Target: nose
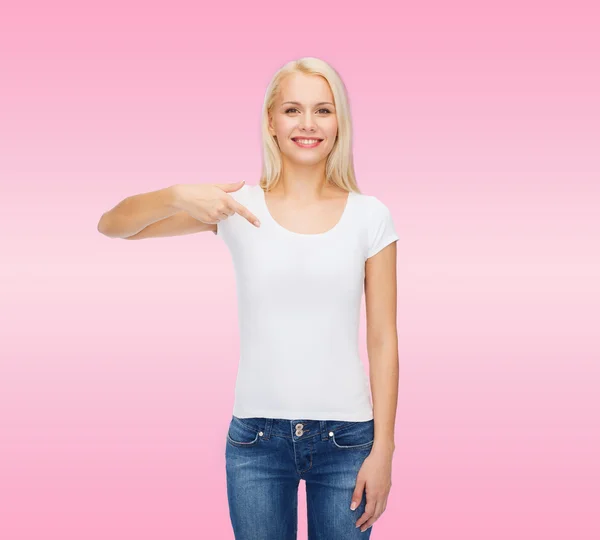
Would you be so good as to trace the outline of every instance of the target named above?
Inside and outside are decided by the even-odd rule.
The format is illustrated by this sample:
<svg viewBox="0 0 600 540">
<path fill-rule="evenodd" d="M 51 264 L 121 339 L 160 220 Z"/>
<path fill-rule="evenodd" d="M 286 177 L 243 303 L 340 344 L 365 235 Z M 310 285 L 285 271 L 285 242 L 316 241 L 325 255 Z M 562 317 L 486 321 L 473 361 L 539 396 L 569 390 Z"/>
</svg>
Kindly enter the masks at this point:
<svg viewBox="0 0 600 540">
<path fill-rule="evenodd" d="M 315 124 L 310 115 L 306 115 L 305 120 L 300 122 L 300 129 L 303 131 L 315 132 L 316 128 Z"/>
</svg>

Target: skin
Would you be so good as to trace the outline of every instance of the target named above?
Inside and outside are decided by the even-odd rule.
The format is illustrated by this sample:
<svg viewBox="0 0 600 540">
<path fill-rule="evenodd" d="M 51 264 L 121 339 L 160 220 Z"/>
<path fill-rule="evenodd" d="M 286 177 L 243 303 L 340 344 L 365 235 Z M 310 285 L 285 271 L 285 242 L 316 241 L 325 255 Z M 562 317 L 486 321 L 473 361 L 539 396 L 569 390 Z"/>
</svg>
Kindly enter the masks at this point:
<svg viewBox="0 0 600 540">
<path fill-rule="evenodd" d="M 386 509 L 387 501 L 392 484 L 392 461 L 395 448 L 394 437 L 394 429 L 398 395 L 399 366 L 398 357 L 398 342 L 396 324 L 397 291 L 396 268 L 396 242 L 392 242 L 371 258 L 367 259 L 365 267 L 365 286 L 367 347 L 369 360 L 370 382 L 373 401 L 373 411 L 375 427 L 375 439 L 371 452 L 363 462 L 358 474 L 352 502 L 358 505 L 362 498 L 363 490 L 366 490 L 366 504 L 365 511 L 356 522 L 363 532 L 374 523 Z"/>
<path fill-rule="evenodd" d="M 284 227 L 296 232 L 312 234 L 328 231 L 341 217 L 346 202 L 347 192 L 327 183 L 325 173 L 326 158 L 334 146 L 338 127 L 333 95 L 326 80 L 319 76 L 296 73 L 285 78 L 269 117 L 269 132 L 276 137 L 281 152 L 283 168 L 281 180 L 275 188 L 265 194 L 270 213 Z M 365 490 L 367 501 L 365 511 L 355 523 L 363 532 L 378 519 L 386 508 L 388 496 L 391 488 L 392 460 L 395 448 L 394 431 L 398 392 L 398 343 L 396 325 L 396 243 L 393 242 L 365 262 L 365 293 L 367 324 L 367 343 L 375 427 L 375 440 L 371 451 L 360 468 L 351 502 L 359 504 Z M 323 138 L 323 142 L 314 149 L 304 149 L 297 146 L 291 138 L 296 136 Z M 291 105 L 288 101 L 300 102 Z"/>
<path fill-rule="evenodd" d="M 311 234 L 323 232 L 333 227 L 340 217 L 347 201 L 347 192 L 327 182 L 325 173 L 326 159 L 336 141 L 338 125 L 333 96 L 326 80 L 321 77 L 297 73 L 288 76 L 282 82 L 281 88 L 269 116 L 269 131 L 276 139 L 281 153 L 282 163 L 282 173 L 280 181 L 277 186 L 265 194 L 270 212 L 281 225 L 293 231 Z M 293 137 L 322 138 L 323 142 L 313 149 L 300 148 L 292 139 Z M 291 104 L 287 101 L 295 101 L 301 104 Z M 307 230 L 307 225 L 313 229 Z"/>
</svg>

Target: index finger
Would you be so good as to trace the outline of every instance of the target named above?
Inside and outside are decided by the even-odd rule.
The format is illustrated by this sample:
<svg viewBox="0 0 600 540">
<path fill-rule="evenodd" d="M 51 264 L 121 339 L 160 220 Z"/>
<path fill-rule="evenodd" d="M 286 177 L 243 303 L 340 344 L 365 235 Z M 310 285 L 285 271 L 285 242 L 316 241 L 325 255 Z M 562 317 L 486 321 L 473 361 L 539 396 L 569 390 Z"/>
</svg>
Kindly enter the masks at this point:
<svg viewBox="0 0 600 540">
<path fill-rule="evenodd" d="M 236 201 L 235 202 L 235 198 L 232 202 L 232 205 L 236 213 L 237 213 L 243 217 L 256 226 L 260 226 L 260 222 L 257 217 L 244 206 Z"/>
</svg>

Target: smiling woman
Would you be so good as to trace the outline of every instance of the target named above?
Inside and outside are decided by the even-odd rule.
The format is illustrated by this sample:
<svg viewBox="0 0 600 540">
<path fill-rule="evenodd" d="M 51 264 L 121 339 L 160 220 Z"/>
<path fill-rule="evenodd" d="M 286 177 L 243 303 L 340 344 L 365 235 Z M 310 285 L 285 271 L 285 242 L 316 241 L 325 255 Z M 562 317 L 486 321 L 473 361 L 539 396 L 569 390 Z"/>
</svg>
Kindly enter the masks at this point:
<svg viewBox="0 0 600 540">
<path fill-rule="evenodd" d="M 396 233 L 390 209 L 375 196 L 360 193 L 355 177 L 351 145 L 352 139 L 348 100 L 341 78 L 331 66 L 318 58 L 303 58 L 286 64 L 272 77 L 263 102 L 261 129 L 263 153 L 262 173 L 258 184 L 177 184 L 164 189 L 128 197 L 102 216 L 97 229 L 107 236 L 134 240 L 213 231 L 226 245 L 232 255 L 238 300 L 239 360 L 232 419 L 224 437 L 229 510 L 235 537 L 274 540 L 295 537 L 297 526 L 297 494 L 300 478 L 306 481 L 309 537 L 314 540 L 369 539 L 372 525 L 385 510 L 391 479 L 398 372 L 396 321 Z M 370 382 L 359 353 L 359 325 L 363 292 L 366 300 L 367 347 L 370 357 Z"/>
<path fill-rule="evenodd" d="M 279 166 L 283 185 L 288 183 L 287 178 L 301 173 L 307 163 L 320 163 L 319 170 L 333 150 L 338 138 L 338 115 L 336 110 L 334 93 L 329 80 L 317 73 L 312 73 L 308 70 L 292 72 L 280 71 L 280 77 L 276 76 L 271 85 L 271 99 L 266 101 L 263 111 L 263 141 L 267 150 L 273 142 L 279 151 L 274 155 L 280 157 L 282 162 L 278 164 L 275 156 L 274 173 Z M 312 150 L 312 152 L 295 156 L 288 153 L 295 149 Z M 263 177 L 261 184 L 269 183 Z M 274 183 L 278 174 L 274 174 Z M 319 172 L 317 178 L 324 174 Z M 302 160 L 299 164 L 297 158 Z"/>
<path fill-rule="evenodd" d="M 325 61 L 305 57 L 278 70 L 268 87 L 263 106 L 263 171 L 258 185 L 246 185 L 230 195 L 262 221 L 258 230 L 236 214 L 217 223 L 217 234 L 230 249 L 235 268 L 240 330 L 240 353 L 232 418 L 226 438 L 227 487 L 230 516 L 236 538 L 251 535 L 257 522 L 261 524 L 261 538 L 268 540 L 294 537 L 297 523 L 297 489 L 300 478 L 306 482 L 309 535 L 316 540 L 369 538 L 372 524 L 385 509 L 389 489 L 393 448 L 393 428 L 397 387 L 397 361 L 395 319 L 395 243 L 398 239 L 389 208 L 375 196 L 361 194 L 355 181 L 351 148 L 351 127 L 346 91 L 337 73 Z M 358 350 L 358 332 L 362 294 L 368 290 L 368 344 L 377 344 L 379 358 L 372 362 L 373 389 L 378 395 L 376 411 L 370 400 L 369 384 Z"/>
</svg>

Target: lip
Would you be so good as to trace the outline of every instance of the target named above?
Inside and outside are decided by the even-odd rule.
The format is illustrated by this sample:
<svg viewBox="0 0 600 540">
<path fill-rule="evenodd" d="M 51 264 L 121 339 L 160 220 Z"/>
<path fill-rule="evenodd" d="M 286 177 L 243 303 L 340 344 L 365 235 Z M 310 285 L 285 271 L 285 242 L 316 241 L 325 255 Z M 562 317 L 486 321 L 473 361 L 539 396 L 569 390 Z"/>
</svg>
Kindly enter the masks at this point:
<svg viewBox="0 0 600 540">
<path fill-rule="evenodd" d="M 308 149 L 317 147 L 317 146 L 324 140 L 319 138 L 315 139 L 315 143 L 309 145 L 305 145 L 300 143 L 296 140 L 294 139 L 303 139 L 303 137 L 296 137 L 291 140 L 298 146 L 302 148 L 308 148 Z"/>
</svg>

